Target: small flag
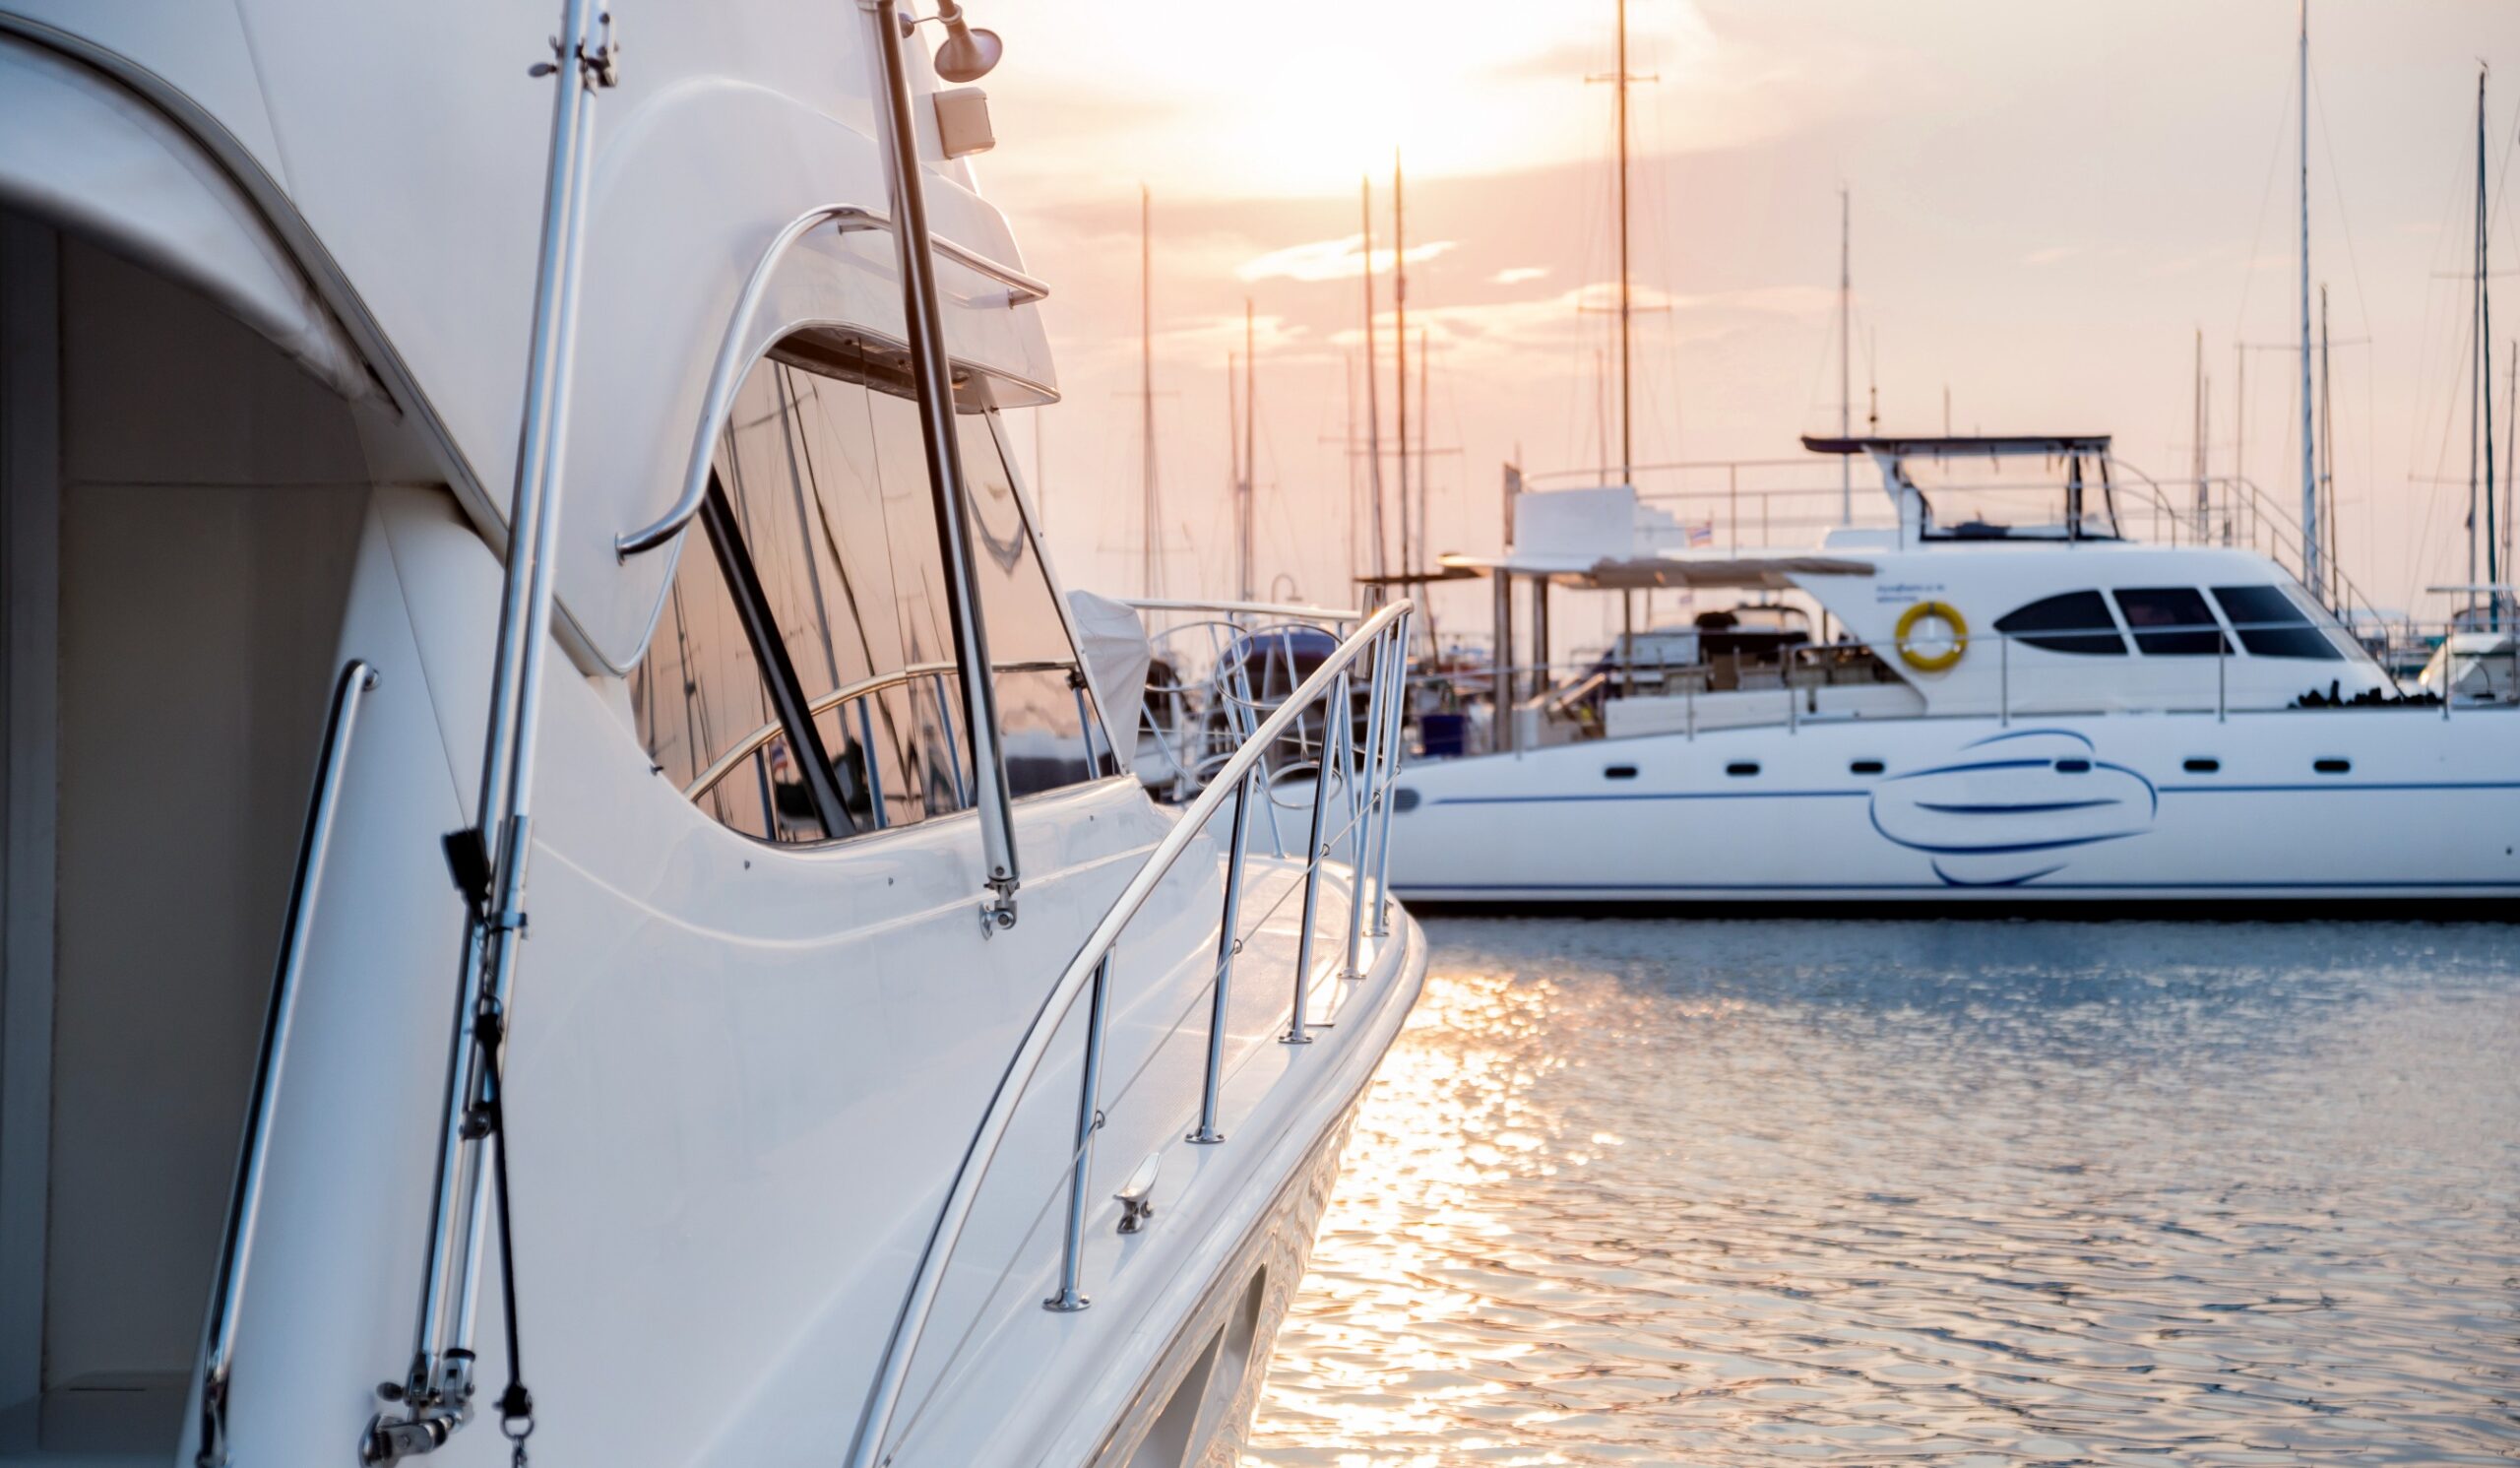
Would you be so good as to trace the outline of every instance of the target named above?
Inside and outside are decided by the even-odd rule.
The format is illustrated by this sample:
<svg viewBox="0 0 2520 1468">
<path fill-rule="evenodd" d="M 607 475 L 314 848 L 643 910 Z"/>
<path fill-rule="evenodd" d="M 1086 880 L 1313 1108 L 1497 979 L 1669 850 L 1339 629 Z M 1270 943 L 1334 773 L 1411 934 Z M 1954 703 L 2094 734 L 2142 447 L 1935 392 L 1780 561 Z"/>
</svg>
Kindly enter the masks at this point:
<svg viewBox="0 0 2520 1468">
<path fill-rule="evenodd" d="M 1705 522 L 1689 524 L 1685 527 L 1686 544 L 1690 547 L 1711 546 L 1714 540 L 1714 528 L 1711 520 Z"/>
</svg>

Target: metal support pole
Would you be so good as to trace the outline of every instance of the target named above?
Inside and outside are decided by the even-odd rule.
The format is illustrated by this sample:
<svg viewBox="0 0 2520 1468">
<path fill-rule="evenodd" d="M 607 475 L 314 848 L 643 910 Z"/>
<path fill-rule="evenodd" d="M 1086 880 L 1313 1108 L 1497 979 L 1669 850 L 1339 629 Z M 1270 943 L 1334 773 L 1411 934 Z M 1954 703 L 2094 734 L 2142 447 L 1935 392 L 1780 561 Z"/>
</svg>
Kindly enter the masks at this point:
<svg viewBox="0 0 2520 1468">
<path fill-rule="evenodd" d="M 1375 651 L 1376 665 L 1369 683 L 1365 739 L 1356 771 L 1349 838 L 1351 853 L 1351 902 L 1344 934 L 1345 953 L 1341 976 L 1344 981 L 1362 979 L 1361 940 L 1367 924 L 1365 904 L 1370 833 L 1370 813 L 1377 789 L 1376 764 L 1381 746 L 1386 684 L 1381 674 L 1379 643 Z"/>
<path fill-rule="evenodd" d="M 1259 772 L 1256 766 L 1236 788 L 1225 878 L 1222 919 L 1213 986 L 1210 1029 L 1199 1125 L 1185 1140 L 1197 1144 L 1216 1144 L 1226 1139 L 1216 1126 L 1233 958 L 1239 949 L 1238 920 L 1248 824 L 1248 810 Z"/>
<path fill-rule="evenodd" d="M 965 473 L 955 419 L 955 401 L 943 328 L 911 86 L 892 0 L 860 0 L 875 32 L 884 85 L 883 153 L 894 194 L 896 257 L 903 292 L 909 364 L 917 399 L 932 506 L 940 537 L 948 602 L 973 759 L 974 802 L 979 818 L 985 885 L 992 895 L 981 911 L 985 932 L 1012 926 L 1018 918 L 1014 895 L 1021 885 L 1004 756 L 1000 745 L 992 664 L 980 613 Z"/>
<path fill-rule="evenodd" d="M 386 1393 L 403 1410 L 378 1413 L 360 1449 L 369 1461 L 388 1461 L 440 1447 L 472 1411 L 476 1283 L 493 1175 L 490 1153 L 503 1142 L 483 1125 L 497 1117 L 498 1082 L 525 913 L 524 898 L 543 657 L 550 639 L 551 564 L 555 554 L 597 94 L 617 81 L 609 16 L 592 0 L 566 0 L 552 63 L 534 74 L 554 76 L 555 91 L 528 366 L 475 823 L 450 842 L 470 847 L 459 992 L 452 1030 L 413 1355 L 405 1379 Z"/>
<path fill-rule="evenodd" d="M 878 830 L 888 828 L 889 822 L 881 780 L 879 759 L 873 732 L 872 704 L 879 695 L 870 693 L 858 700 L 860 732 L 860 747 L 863 753 L 872 820 Z"/>
<path fill-rule="evenodd" d="M 272 1125 L 333 825 L 360 699 L 379 679 L 372 666 L 354 658 L 345 666 L 338 680 L 291 886 L 277 972 L 259 1053 L 214 1292 L 199 1406 L 200 1438 L 195 1461 L 199 1468 L 225 1468 L 227 1406 L 235 1342 L 266 1177 Z"/>
<path fill-rule="evenodd" d="M 1395 625 L 1393 682 L 1394 694 L 1385 713 L 1390 724 L 1385 744 L 1385 771 L 1378 794 L 1379 807 L 1376 816 L 1374 901 L 1370 909 L 1373 925 L 1370 934 L 1378 938 L 1389 934 L 1388 868 L 1392 807 L 1398 771 L 1401 766 L 1407 681 L 1406 658 L 1414 615 L 1404 614 Z"/>
<path fill-rule="evenodd" d="M 1306 1004 L 1312 965 L 1320 873 L 1326 855 L 1322 842 L 1333 749 L 1344 740 L 1338 732 L 1349 719 L 1349 679 L 1343 672 L 1334 685 L 1331 705 L 1326 709 L 1322 753 L 1317 765 L 1308 837 L 1298 945 L 1289 1031 L 1282 1038 L 1284 1043 L 1296 1045 L 1312 1043 L 1306 1028 Z M 1334 717 L 1340 722 L 1334 727 L 1330 721 Z"/>
<path fill-rule="evenodd" d="M 1087 1308 L 1091 1301 L 1078 1290 L 1082 1230 L 1094 1136 L 1100 1126 L 1099 1085 L 1104 1039 L 1109 953 L 1105 952 L 1096 967 L 1091 986 L 1086 1049 L 1083 1065 L 1059 1290 L 1042 1302 L 1044 1309 L 1071 1313 Z"/>
<path fill-rule="evenodd" d="M 1497 727 L 1490 737 L 1491 749 L 1513 752 L 1518 748 L 1512 717 L 1513 693 L 1512 653 L 1513 633 L 1511 573 L 1499 567 L 1494 577 L 1492 704 Z"/>
<path fill-rule="evenodd" d="M 2010 637 L 1998 632 L 1999 668 L 1999 727 L 2009 728 L 2009 654 Z"/>
</svg>

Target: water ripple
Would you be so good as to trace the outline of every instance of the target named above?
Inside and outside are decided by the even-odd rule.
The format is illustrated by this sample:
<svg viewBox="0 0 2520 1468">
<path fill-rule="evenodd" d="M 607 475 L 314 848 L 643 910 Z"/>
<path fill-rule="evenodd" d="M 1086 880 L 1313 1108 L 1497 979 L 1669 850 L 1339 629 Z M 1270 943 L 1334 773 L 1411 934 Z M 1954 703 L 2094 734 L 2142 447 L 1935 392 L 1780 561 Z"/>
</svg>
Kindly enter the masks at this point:
<svg viewBox="0 0 2520 1468">
<path fill-rule="evenodd" d="M 2520 1459 L 2520 994 L 2511 928 L 2408 925 L 1871 924 L 1440 921 L 1426 996 L 1369 1097 L 1302 1293 L 1284 1328 L 1245 1462 L 1251 1468 L 1414 1468 L 1461 1464 L 2023 1464 L 2502 1463 Z"/>
</svg>

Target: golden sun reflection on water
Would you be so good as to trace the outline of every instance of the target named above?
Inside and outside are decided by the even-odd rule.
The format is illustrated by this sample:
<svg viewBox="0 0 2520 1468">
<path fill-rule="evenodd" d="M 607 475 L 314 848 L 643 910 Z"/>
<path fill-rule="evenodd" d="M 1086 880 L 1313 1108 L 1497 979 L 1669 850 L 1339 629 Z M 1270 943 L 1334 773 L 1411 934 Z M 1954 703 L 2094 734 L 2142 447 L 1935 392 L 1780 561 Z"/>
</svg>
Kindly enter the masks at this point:
<svg viewBox="0 0 2520 1468">
<path fill-rule="evenodd" d="M 2520 977 L 2498 929 L 1985 925 L 1545 924 L 1440 923 L 1426 991 L 1362 1109 L 1303 1287 L 1282 1330 L 1245 1468 L 1434 1468 L 1438 1465 L 1858 1463 L 2507 1462 L 2520 1445 Z"/>
</svg>

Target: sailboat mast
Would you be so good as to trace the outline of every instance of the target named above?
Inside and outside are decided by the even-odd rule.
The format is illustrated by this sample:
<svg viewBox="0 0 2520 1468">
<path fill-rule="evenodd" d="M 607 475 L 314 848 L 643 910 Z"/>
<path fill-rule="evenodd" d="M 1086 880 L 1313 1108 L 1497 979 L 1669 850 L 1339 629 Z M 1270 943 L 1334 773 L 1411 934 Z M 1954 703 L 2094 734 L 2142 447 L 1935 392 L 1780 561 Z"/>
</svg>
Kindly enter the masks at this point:
<svg viewBox="0 0 2520 1468">
<path fill-rule="evenodd" d="M 1372 233 L 1369 175 L 1360 180 L 1362 230 L 1365 336 L 1365 413 L 1372 547 L 1371 564 L 1375 577 L 1388 576 L 1386 516 L 1379 438 L 1380 425 Z"/>
<path fill-rule="evenodd" d="M 1628 86 L 1626 0 L 1618 0 L 1614 86 L 1617 143 L 1617 176 L 1616 185 L 1619 268 L 1618 314 L 1619 369 L 1620 483 L 1633 485 L 1631 293 Z"/>
<path fill-rule="evenodd" d="M 2316 593 L 2322 584 L 2317 487 L 2317 458 L 2313 418 L 2311 337 L 2308 137 L 2308 70 L 2307 0 L 2301 0 L 2299 51 L 2300 250 L 2301 452 L 2301 537 L 2304 585 Z"/>
<path fill-rule="evenodd" d="M 2323 465 L 2322 479 L 2321 516 L 2323 529 L 2322 563 L 2329 583 L 2321 593 L 2324 603 L 2334 607 L 2337 576 L 2336 556 L 2335 457 L 2334 453 L 2328 288 L 2323 282 L 2319 288 L 2319 398 L 2320 451 Z"/>
<path fill-rule="evenodd" d="M 1394 168 L 1395 352 L 1396 366 L 1396 454 L 1401 530 L 1400 566 L 1403 575 L 1411 574 L 1417 565 L 1411 523 L 1408 440 L 1409 436 L 1406 293 L 1404 180 L 1400 151 L 1395 148 Z"/>
<path fill-rule="evenodd" d="M 2208 460 L 2206 418 L 2207 411 L 2202 331 L 2200 327 L 2196 330 L 2193 375 L 2192 448 L 2192 499 L 2198 539 L 2202 541 L 2208 513 Z"/>
<path fill-rule="evenodd" d="M 1242 468 L 1237 520 L 1239 599 L 1247 602 L 1255 600 L 1256 458 L 1255 416 L 1256 413 L 1256 337 L 1253 300 L 1246 296 L 1246 343 L 1243 356 Z"/>
<path fill-rule="evenodd" d="M 1851 196 L 1848 187 L 1841 185 L 1841 257 L 1840 305 L 1841 411 L 1840 439 L 1851 437 Z M 1852 524 L 1851 456 L 1841 455 L 1841 524 Z"/>
<path fill-rule="evenodd" d="M 2494 495 L 2495 470 L 2490 385 L 2489 233 L 2487 183 L 2487 72 L 2481 63 L 2478 87 L 2477 139 L 2477 210 L 2475 274 L 2476 347 L 2471 479 L 2471 543 L 2475 545 L 2478 498 L 2475 445 L 2481 440 L 2483 467 L 2482 491 L 2482 534 L 2485 550 L 2485 582 L 2498 587 L 2502 580 Z M 2499 627 L 2502 598 L 2499 592 L 2489 594 L 2489 615 L 2494 626 Z"/>
<path fill-rule="evenodd" d="M 1142 431 L 1141 457 L 1142 504 L 1141 584 L 1147 597 L 1161 597 L 1163 590 L 1160 555 L 1160 503 L 1156 471 L 1155 396 L 1152 385 L 1152 338 L 1151 191 L 1141 185 L 1141 366 Z"/>
</svg>

